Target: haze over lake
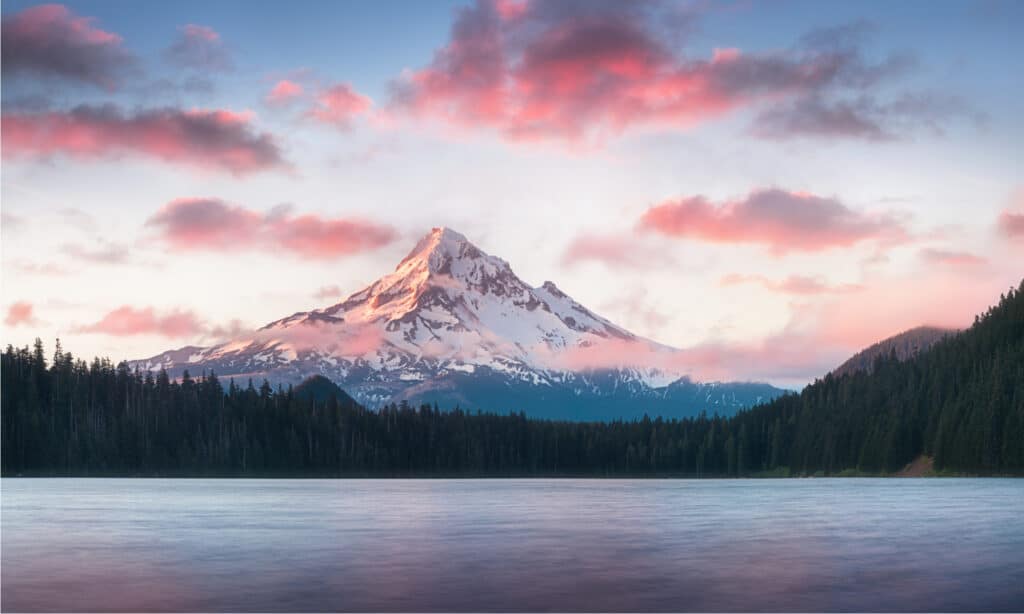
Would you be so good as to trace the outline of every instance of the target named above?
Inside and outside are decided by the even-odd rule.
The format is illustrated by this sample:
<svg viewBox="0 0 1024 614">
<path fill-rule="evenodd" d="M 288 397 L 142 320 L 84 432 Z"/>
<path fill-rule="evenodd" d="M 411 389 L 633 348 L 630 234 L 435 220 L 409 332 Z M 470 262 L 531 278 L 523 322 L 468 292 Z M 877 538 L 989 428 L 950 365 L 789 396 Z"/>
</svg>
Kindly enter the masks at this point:
<svg viewBox="0 0 1024 614">
<path fill-rule="evenodd" d="M 630 480 L 269 480 L 3 479 L 2 484 L 2 606 L 4 610 L 416 611 L 859 610 L 1022 610 L 1024 602 L 1024 480 L 1003 479 Z"/>
</svg>

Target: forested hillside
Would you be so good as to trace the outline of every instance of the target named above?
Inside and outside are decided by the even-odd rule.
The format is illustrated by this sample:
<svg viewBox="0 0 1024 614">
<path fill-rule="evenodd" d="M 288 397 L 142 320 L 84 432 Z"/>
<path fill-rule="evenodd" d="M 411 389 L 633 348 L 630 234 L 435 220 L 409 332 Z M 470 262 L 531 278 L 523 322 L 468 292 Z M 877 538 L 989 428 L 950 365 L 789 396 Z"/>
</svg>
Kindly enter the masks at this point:
<svg viewBox="0 0 1024 614">
<path fill-rule="evenodd" d="M 880 356 L 887 357 L 894 352 L 899 360 L 906 360 L 927 349 L 945 337 L 956 332 L 955 330 L 926 326 L 921 326 L 903 332 L 878 342 L 859 352 L 832 371 L 833 375 L 840 376 L 862 371 L 870 372 L 876 357 Z"/>
<path fill-rule="evenodd" d="M 848 469 L 875 472 L 893 472 L 921 454 L 934 456 L 936 469 L 977 474 L 1024 473 L 1024 281 L 1019 288 L 1001 297 L 999 304 L 978 316 L 970 330 L 949 335 L 911 360 L 901 361 L 894 352 L 876 359 L 870 371 L 840 376 L 831 375 L 805 388 L 799 395 L 790 395 L 737 416 L 736 425 L 759 433 L 758 442 L 764 447 L 766 433 L 781 429 L 787 468 L 796 473 L 833 473 Z"/>
<path fill-rule="evenodd" d="M 317 381 L 317 395 L 231 381 L 226 387 L 212 374 L 172 381 L 165 373 L 141 373 L 99 358 L 87 363 L 57 348 L 50 361 L 40 341 L 32 348 L 7 348 L 2 357 L 2 470 L 4 475 L 243 475 L 316 476 L 409 475 L 665 475 L 710 476 L 839 474 L 843 472 L 892 473 L 921 454 L 934 455 L 937 470 L 975 474 L 1024 474 L 1024 282 L 963 332 L 951 335 L 911 360 L 899 361 L 895 355 L 877 358 L 871 371 L 822 379 L 802 390 L 728 419 L 704 416 L 680 420 L 646 419 L 628 422 L 586 423 L 528 420 L 523 414 L 499 415 L 424 407 L 393 406 L 378 412 L 366 410 L 344 396 L 320 394 L 325 384 Z"/>
</svg>

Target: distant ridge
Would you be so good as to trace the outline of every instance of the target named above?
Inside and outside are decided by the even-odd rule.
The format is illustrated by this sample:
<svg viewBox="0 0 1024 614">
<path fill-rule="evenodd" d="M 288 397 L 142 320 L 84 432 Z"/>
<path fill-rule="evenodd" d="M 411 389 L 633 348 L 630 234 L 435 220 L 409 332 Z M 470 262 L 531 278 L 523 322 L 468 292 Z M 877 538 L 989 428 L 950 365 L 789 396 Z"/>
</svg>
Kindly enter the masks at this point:
<svg viewBox="0 0 1024 614">
<path fill-rule="evenodd" d="M 944 338 L 959 331 L 954 329 L 926 326 L 920 326 L 903 332 L 878 342 L 859 352 L 832 371 L 832 375 L 837 376 L 848 375 L 863 371 L 870 373 L 874 362 L 877 357 L 888 357 L 892 352 L 896 353 L 896 358 L 902 361 L 909 359 L 928 349 Z"/>
<path fill-rule="evenodd" d="M 297 398 L 311 400 L 317 403 L 325 403 L 333 398 L 337 400 L 340 405 L 351 407 L 357 405 L 356 401 L 336 384 L 326 377 L 319 375 L 314 375 L 307 378 L 293 389 L 293 393 Z"/>
</svg>

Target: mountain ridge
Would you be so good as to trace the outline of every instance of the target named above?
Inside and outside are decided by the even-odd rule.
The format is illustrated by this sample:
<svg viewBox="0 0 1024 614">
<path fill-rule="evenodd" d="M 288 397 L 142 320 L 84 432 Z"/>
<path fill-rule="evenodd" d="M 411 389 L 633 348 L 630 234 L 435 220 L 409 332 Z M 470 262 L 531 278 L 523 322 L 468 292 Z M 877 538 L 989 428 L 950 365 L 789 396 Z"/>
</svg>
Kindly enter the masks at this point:
<svg viewBox="0 0 1024 614">
<path fill-rule="evenodd" d="M 917 326 L 877 342 L 859 351 L 830 372 L 836 377 L 861 371 L 871 372 L 874 360 L 879 356 L 887 358 L 894 351 L 898 360 L 907 360 L 928 349 L 944 338 L 957 333 L 957 329 L 945 328 L 930 326 Z"/>
</svg>

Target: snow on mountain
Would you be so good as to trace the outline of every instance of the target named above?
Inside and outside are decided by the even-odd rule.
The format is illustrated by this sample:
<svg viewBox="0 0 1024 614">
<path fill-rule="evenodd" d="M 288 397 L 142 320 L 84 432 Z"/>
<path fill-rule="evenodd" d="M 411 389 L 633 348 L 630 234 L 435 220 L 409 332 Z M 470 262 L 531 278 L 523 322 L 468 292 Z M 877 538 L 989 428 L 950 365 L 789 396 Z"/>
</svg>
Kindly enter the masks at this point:
<svg viewBox="0 0 1024 614">
<path fill-rule="evenodd" d="M 258 330 L 207 348 L 185 347 L 135 363 L 145 370 L 164 368 L 171 372 L 212 370 L 222 377 L 267 379 L 277 383 L 296 383 L 315 373 L 331 378 L 359 401 L 371 406 L 402 400 L 496 410 L 523 410 L 536 415 L 581 419 L 636 416 L 644 412 L 689 415 L 702 410 L 729 413 L 782 392 L 763 384 L 696 384 L 680 376 L 677 350 L 635 335 L 585 308 L 548 281 L 535 288 L 518 278 L 505 260 L 486 254 L 452 229 L 435 228 L 388 274 L 338 304 L 273 321 Z"/>
</svg>

